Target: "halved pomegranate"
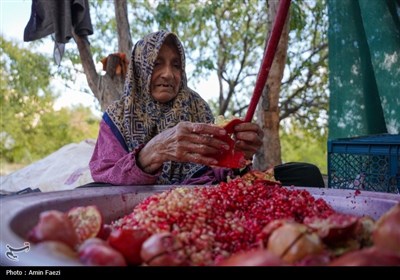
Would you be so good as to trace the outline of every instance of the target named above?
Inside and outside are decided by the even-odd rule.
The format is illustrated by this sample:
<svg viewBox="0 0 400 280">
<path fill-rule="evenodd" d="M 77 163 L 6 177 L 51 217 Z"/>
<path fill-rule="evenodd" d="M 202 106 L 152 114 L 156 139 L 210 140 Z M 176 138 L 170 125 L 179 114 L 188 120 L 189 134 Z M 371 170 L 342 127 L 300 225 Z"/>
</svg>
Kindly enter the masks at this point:
<svg viewBox="0 0 400 280">
<path fill-rule="evenodd" d="M 304 224 L 310 228 L 316 231 L 320 237 L 325 243 L 330 244 L 336 243 L 344 240 L 348 238 L 353 235 L 357 226 L 357 222 L 359 218 L 355 216 L 338 213 L 334 213 L 326 218 L 320 218 L 316 216 L 312 217 L 306 217 L 304 220 Z"/>
<path fill-rule="evenodd" d="M 75 207 L 68 211 L 67 215 L 73 226 L 78 237 L 78 240 L 80 244 L 87 239 L 95 237 L 100 233 L 103 225 L 103 219 L 101 213 L 97 207 L 93 205 L 85 206 Z"/>
</svg>

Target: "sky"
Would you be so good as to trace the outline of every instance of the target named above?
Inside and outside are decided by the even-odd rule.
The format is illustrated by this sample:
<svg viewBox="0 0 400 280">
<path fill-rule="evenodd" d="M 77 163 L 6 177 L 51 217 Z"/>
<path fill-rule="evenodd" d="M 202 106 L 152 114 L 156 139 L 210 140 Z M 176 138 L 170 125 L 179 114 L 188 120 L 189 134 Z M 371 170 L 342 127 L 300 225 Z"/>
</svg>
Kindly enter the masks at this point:
<svg viewBox="0 0 400 280">
<path fill-rule="evenodd" d="M 6 39 L 15 41 L 23 45 L 21 47 L 27 47 L 28 43 L 23 41 L 23 35 L 25 27 L 29 20 L 31 12 L 31 0 L 0 0 L 0 32 Z M 54 106 L 56 110 L 62 107 L 68 107 L 81 104 L 92 109 L 93 113 L 98 116 L 101 116 L 101 113 L 98 108 L 99 108 L 97 101 L 92 94 L 88 94 L 75 90 L 61 86 L 63 82 L 53 78 L 52 83 L 57 93 L 60 93 L 60 97 L 56 101 Z M 41 47 L 40 52 L 46 53 L 52 56 L 54 44 L 49 35 L 45 40 L 45 44 Z"/>
<path fill-rule="evenodd" d="M 28 43 L 23 41 L 23 35 L 25 27 L 29 20 L 31 12 L 31 0 L 0 0 L 0 32 L 6 39 L 15 41 L 22 44 L 22 48 L 28 46 Z M 81 104 L 91 108 L 94 113 L 100 117 L 102 113 L 98 110 L 99 107 L 96 98 L 91 94 L 84 93 L 78 90 L 73 90 L 69 88 L 61 86 L 64 83 L 60 80 L 53 79 L 52 83 L 55 87 L 57 92 L 61 94 L 55 104 L 55 109 Z M 209 100 L 214 95 L 218 94 L 218 83 L 215 77 L 211 78 L 207 81 L 192 85 L 189 84 L 193 89 L 200 93 L 205 100 Z M 52 56 L 54 44 L 49 35 L 45 40 L 45 44 L 41 47 L 40 51 L 48 54 Z M 82 77 L 80 82 L 86 85 L 85 77 Z"/>
</svg>

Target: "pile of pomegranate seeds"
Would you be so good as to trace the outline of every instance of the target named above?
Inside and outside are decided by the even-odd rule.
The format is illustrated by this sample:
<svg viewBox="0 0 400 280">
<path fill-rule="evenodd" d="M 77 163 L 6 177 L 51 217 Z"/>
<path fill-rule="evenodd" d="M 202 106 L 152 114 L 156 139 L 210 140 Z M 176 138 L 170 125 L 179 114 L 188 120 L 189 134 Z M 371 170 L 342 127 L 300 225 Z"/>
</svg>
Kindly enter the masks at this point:
<svg viewBox="0 0 400 280">
<path fill-rule="evenodd" d="M 325 218 L 335 212 L 323 199 L 315 199 L 307 190 L 293 190 L 284 188 L 278 183 L 260 180 L 252 182 L 246 181 L 241 178 L 237 178 L 227 183 L 222 183 L 215 186 L 203 187 L 183 187 L 150 196 L 134 208 L 132 213 L 114 222 L 112 226 L 116 228 L 124 227 L 135 229 L 143 229 L 152 234 L 160 232 L 171 232 L 184 246 L 185 254 L 189 257 L 189 265 L 211 265 L 237 252 L 258 247 L 263 238 L 262 230 L 269 222 L 279 219 L 290 219 L 302 223 L 305 217 L 316 217 Z"/>
</svg>

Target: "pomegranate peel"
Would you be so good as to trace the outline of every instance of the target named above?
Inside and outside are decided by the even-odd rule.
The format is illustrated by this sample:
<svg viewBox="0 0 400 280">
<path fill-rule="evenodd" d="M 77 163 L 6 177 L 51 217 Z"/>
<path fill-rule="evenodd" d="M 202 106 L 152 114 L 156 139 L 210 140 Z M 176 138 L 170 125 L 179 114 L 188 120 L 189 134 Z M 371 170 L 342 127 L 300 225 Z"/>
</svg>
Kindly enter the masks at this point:
<svg viewBox="0 0 400 280">
<path fill-rule="evenodd" d="M 375 228 L 373 229 L 372 238 L 374 245 L 382 249 L 391 251 L 399 255 L 400 255 L 400 202 L 394 206 L 387 212 L 380 217 L 375 224 Z"/>
<path fill-rule="evenodd" d="M 357 226 L 357 222 L 359 218 L 355 216 L 338 213 L 333 213 L 326 218 L 315 217 L 306 217 L 304 220 L 304 224 L 310 228 L 317 231 L 318 235 L 327 243 L 337 242 L 348 238 L 352 236 Z"/>
<path fill-rule="evenodd" d="M 188 265 L 187 258 L 184 252 L 183 244 L 175 237 L 171 233 L 167 232 L 161 232 L 151 235 L 143 244 L 141 250 L 141 256 L 144 261 L 147 265 L 154 266 L 179 266 Z"/>
<path fill-rule="evenodd" d="M 72 248 L 75 248 L 79 242 L 78 237 L 71 222 L 68 218 L 66 214 L 60 211 L 56 210 L 48 210 L 50 211 L 45 211 L 40 214 L 38 223 L 35 226 L 28 234 L 28 240 L 32 242 L 37 243 L 45 241 L 58 241 L 66 244 Z"/>
<path fill-rule="evenodd" d="M 134 265 L 138 265 L 142 263 L 142 259 L 140 255 L 141 248 L 143 243 L 150 235 L 146 230 L 139 229 L 135 229 L 123 227 L 112 231 L 108 237 L 108 241 L 109 245 L 122 253 L 126 260 L 128 264 Z"/>
<path fill-rule="evenodd" d="M 229 150 L 222 150 L 221 154 L 219 154 L 217 158 L 218 162 L 217 166 L 225 167 L 230 168 L 241 168 L 245 167 L 247 162 L 245 156 L 243 152 L 235 150 L 235 142 L 233 138 L 234 131 L 234 127 L 238 124 L 242 123 L 245 121 L 235 118 L 228 122 L 222 127 L 227 131 L 227 135 L 219 136 L 217 138 L 225 142 L 229 145 Z"/>
</svg>

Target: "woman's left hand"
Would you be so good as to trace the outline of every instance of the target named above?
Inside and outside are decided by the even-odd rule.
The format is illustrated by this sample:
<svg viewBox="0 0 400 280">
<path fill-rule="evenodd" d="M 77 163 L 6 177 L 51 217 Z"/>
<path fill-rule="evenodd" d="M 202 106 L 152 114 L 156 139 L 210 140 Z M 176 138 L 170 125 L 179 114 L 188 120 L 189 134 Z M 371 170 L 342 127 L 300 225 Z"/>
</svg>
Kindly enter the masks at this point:
<svg viewBox="0 0 400 280">
<path fill-rule="evenodd" d="M 238 124 L 234 127 L 235 143 L 235 149 L 242 151 L 245 155 L 246 159 L 252 159 L 253 156 L 262 145 L 264 133 L 258 124 L 246 122 Z"/>
</svg>

